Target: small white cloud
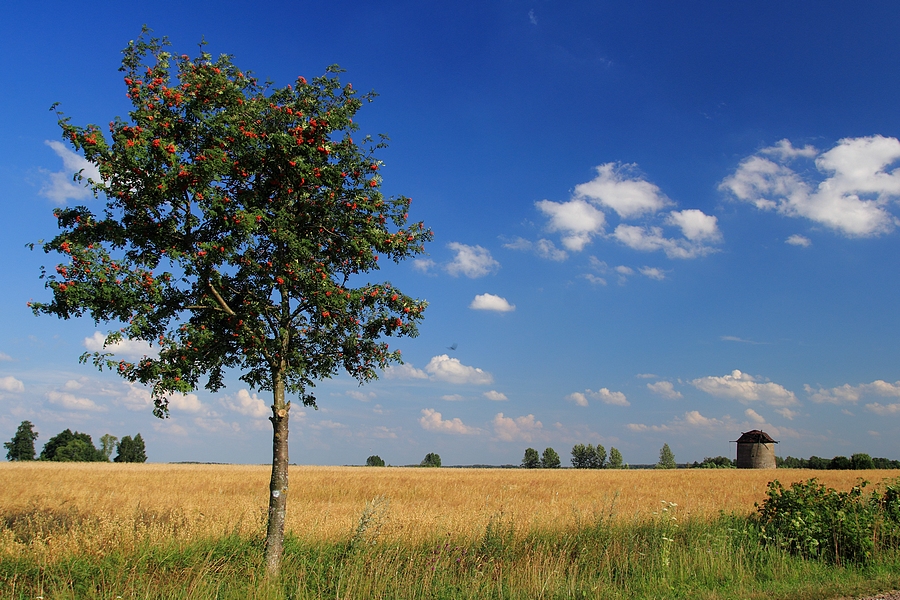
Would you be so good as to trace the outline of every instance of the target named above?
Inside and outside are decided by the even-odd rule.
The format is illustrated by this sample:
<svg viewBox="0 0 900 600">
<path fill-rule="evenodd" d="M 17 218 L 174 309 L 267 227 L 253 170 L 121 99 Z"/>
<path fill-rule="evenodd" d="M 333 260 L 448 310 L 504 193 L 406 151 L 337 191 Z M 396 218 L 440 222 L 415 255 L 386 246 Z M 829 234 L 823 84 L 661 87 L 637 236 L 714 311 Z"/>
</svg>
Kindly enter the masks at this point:
<svg viewBox="0 0 900 600">
<path fill-rule="evenodd" d="M 368 402 L 376 398 L 376 394 L 372 392 L 365 393 L 358 390 L 348 390 L 346 393 L 347 396 L 362 402 Z"/>
<path fill-rule="evenodd" d="M 666 399 L 678 399 L 683 397 L 682 393 L 674 389 L 674 385 L 668 381 L 660 381 L 655 383 L 648 383 L 647 388 L 654 393 Z"/>
<path fill-rule="evenodd" d="M 645 227 L 621 224 L 616 227 L 612 236 L 621 243 L 632 249 L 646 252 L 663 251 L 668 258 L 685 259 L 691 259 L 707 255 L 716 251 L 715 249 L 702 243 L 691 240 L 669 238 L 664 235 L 662 228 L 654 226 Z"/>
<path fill-rule="evenodd" d="M 399 365 L 392 365 L 386 368 L 384 372 L 385 379 L 428 379 L 428 375 L 423 371 L 414 367 L 409 363 L 404 363 Z"/>
<path fill-rule="evenodd" d="M 663 281 L 666 277 L 665 271 L 658 268 L 645 266 L 640 268 L 639 271 L 641 274 L 651 279 Z"/>
<path fill-rule="evenodd" d="M 618 266 L 614 269 L 618 274 L 626 276 L 632 275 L 635 271 L 631 268 L 623 265 L 624 266 Z"/>
<path fill-rule="evenodd" d="M 575 198 L 584 198 L 615 211 L 622 218 L 632 218 L 647 214 L 656 213 L 672 203 L 656 185 L 638 177 L 632 176 L 637 166 L 633 164 L 625 165 L 614 163 L 607 163 L 597 167 L 597 177 L 589 182 L 577 185 L 575 189 Z"/>
<path fill-rule="evenodd" d="M 11 356 L 3 352 L 0 352 L 0 362 L 10 362 L 13 360 Z"/>
<path fill-rule="evenodd" d="M 595 285 L 603 285 L 603 286 L 607 285 L 607 281 L 603 278 L 589 273 L 587 273 L 582 276 L 586 279 L 591 283 Z"/>
<path fill-rule="evenodd" d="M 720 241 L 722 237 L 717 225 L 717 218 L 714 216 L 706 215 L 702 211 L 695 209 L 689 209 L 681 211 L 672 211 L 667 219 L 667 223 L 680 227 L 685 238 L 693 242 L 716 242 Z"/>
<path fill-rule="evenodd" d="M 797 234 L 795 234 L 788 237 L 785 241 L 786 244 L 803 247 L 809 247 L 813 244 L 810 239 L 804 236 Z"/>
<path fill-rule="evenodd" d="M 84 338 L 83 343 L 84 347 L 90 352 L 107 352 L 112 353 L 121 358 L 139 359 L 145 356 L 154 357 L 158 356 L 158 349 L 151 347 L 149 343 L 139 340 L 123 340 L 117 343 L 107 346 L 105 344 L 106 337 L 100 331 L 96 331 L 91 337 Z"/>
<path fill-rule="evenodd" d="M 447 401 L 456 402 L 465 400 L 464 396 L 457 394 L 448 394 L 441 396 L 441 399 Z"/>
<path fill-rule="evenodd" d="M 799 404 L 794 393 L 775 383 L 769 382 L 759 383 L 752 376 L 735 369 L 731 374 L 720 377 L 711 376 L 692 380 L 690 383 L 698 389 L 716 397 L 734 399 L 743 403 L 759 401 L 772 406 L 793 406 Z"/>
<path fill-rule="evenodd" d="M 606 404 L 626 407 L 630 405 L 624 393 L 620 392 L 613 392 L 606 388 L 602 388 L 596 392 L 588 389 L 583 392 L 577 392 L 567 395 L 566 399 L 574 402 L 580 406 L 588 406 L 588 398 L 601 401 Z"/>
<path fill-rule="evenodd" d="M 507 401 L 508 399 L 506 395 L 500 392 L 493 390 L 489 390 L 491 391 L 484 392 L 483 395 L 486 399 L 493 401 Z"/>
<path fill-rule="evenodd" d="M 420 272 L 428 274 L 436 267 L 436 263 L 433 260 L 424 258 L 417 258 L 412 261 L 412 265 L 414 269 Z"/>
<path fill-rule="evenodd" d="M 63 171 L 48 173 L 49 181 L 42 187 L 40 194 L 61 205 L 70 199 L 77 200 L 88 198 L 92 196 L 92 191 L 87 187 L 88 179 L 101 183 L 101 177 L 97 166 L 69 149 L 59 141 L 44 141 L 63 161 Z M 84 180 L 78 184 L 73 180 L 74 174 L 80 171 Z"/>
<path fill-rule="evenodd" d="M 423 429 L 430 431 L 463 435 L 474 435 L 480 432 L 478 429 L 466 425 L 458 418 L 444 420 L 441 414 L 433 409 L 424 409 L 420 412 L 423 416 L 418 420 Z"/>
<path fill-rule="evenodd" d="M 487 293 L 476 295 L 469 307 L 474 310 L 483 310 L 499 312 L 510 312 L 515 310 L 515 305 L 510 304 L 506 299 L 496 295 Z"/>
<path fill-rule="evenodd" d="M 790 420 L 794 420 L 792 419 L 800 413 L 787 408 L 783 408 L 779 408 L 775 409 L 775 412 L 784 418 Z"/>
<path fill-rule="evenodd" d="M 865 405 L 865 408 L 870 411 L 881 416 L 891 416 L 900 414 L 900 403 L 896 403 L 884 405 L 877 403 L 870 403 Z"/>
<path fill-rule="evenodd" d="M 233 398 L 228 397 L 220 399 L 221 404 L 232 411 L 257 419 L 264 419 L 272 415 L 271 410 L 264 400 L 258 398 L 255 393 L 251 394 L 247 389 L 240 389 Z"/>
<path fill-rule="evenodd" d="M 464 275 L 470 278 L 478 278 L 489 274 L 499 268 L 500 264 L 493 258 L 488 250 L 480 246 L 471 246 L 455 242 L 451 242 L 447 247 L 456 253 L 455 259 L 445 266 L 448 273 L 454 276 Z"/>
<path fill-rule="evenodd" d="M 0 390 L 9 392 L 18 393 L 24 392 L 25 387 L 23 382 L 11 376 L 8 376 L 0 378 Z"/>
<path fill-rule="evenodd" d="M 464 365 L 458 360 L 445 354 L 433 357 L 425 368 L 425 371 L 431 375 L 434 379 L 456 384 L 465 384 L 486 385 L 493 382 L 493 378 L 491 374 L 479 368 Z"/>
<path fill-rule="evenodd" d="M 515 418 L 505 417 L 503 413 L 498 413 L 494 418 L 492 422 L 495 434 L 499 440 L 508 442 L 513 441 L 523 441 L 530 442 L 539 434 L 542 428 L 542 423 L 536 420 L 533 414 L 528 415 Z"/>
<path fill-rule="evenodd" d="M 570 251 L 579 252 L 589 243 L 594 236 L 603 232 L 605 224 L 605 214 L 584 200 L 575 199 L 564 203 L 558 203 L 547 200 L 536 202 L 535 206 L 549 218 L 548 230 L 562 233 L 562 244 Z"/>
<path fill-rule="evenodd" d="M 533 9 L 530 9 L 528 13 L 529 22 L 533 25 L 537 25 L 538 21 L 536 17 Z"/>
<path fill-rule="evenodd" d="M 204 408 L 198 397 L 194 394 L 174 394 L 168 398 L 168 406 L 177 410 L 192 413 L 198 413 Z"/>
<path fill-rule="evenodd" d="M 105 412 L 107 408 L 97 404 L 88 398 L 75 396 L 75 395 L 67 392 L 51 391 L 45 395 L 51 403 L 62 407 L 69 410 L 74 410 L 94 412 Z"/>
<path fill-rule="evenodd" d="M 871 383 L 852 386 L 848 384 L 828 389 L 821 388 L 817 390 L 808 385 L 803 386 L 805 390 L 810 396 L 810 400 L 818 403 L 843 404 L 853 404 L 859 401 L 863 396 L 875 396 L 900 398 L 900 381 L 893 383 L 877 380 Z"/>
<path fill-rule="evenodd" d="M 745 410 L 745 416 L 751 421 L 756 424 L 763 424 L 766 422 L 765 418 L 760 415 L 752 409 L 749 408 Z"/>
</svg>

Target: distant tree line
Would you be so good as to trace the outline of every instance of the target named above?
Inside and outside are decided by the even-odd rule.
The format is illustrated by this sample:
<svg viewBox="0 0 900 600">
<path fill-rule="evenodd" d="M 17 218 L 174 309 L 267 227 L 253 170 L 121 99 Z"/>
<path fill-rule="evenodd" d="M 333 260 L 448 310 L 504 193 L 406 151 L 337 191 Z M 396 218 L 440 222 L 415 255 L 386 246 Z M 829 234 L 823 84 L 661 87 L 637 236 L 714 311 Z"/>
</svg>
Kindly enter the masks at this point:
<svg viewBox="0 0 900 600">
<path fill-rule="evenodd" d="M 735 462 L 728 458 L 723 456 L 718 456 L 713 458 L 705 457 L 702 462 L 694 461 L 688 468 L 736 468 Z"/>
<path fill-rule="evenodd" d="M 885 458 L 874 458 L 864 453 L 857 453 L 848 458 L 844 456 L 836 456 L 830 459 L 812 456 L 808 459 L 796 458 L 789 456 L 782 458 L 776 457 L 776 467 L 781 468 L 815 469 L 820 470 L 857 470 L 880 469 L 900 469 L 900 460 L 893 460 Z"/>
<path fill-rule="evenodd" d="M 66 429 L 47 441 L 37 459 L 43 461 L 72 462 L 109 462 L 115 450 L 116 456 L 112 460 L 116 462 L 135 462 L 142 463 L 147 460 L 144 442 L 139 432 L 134 438 L 127 436 L 120 439 L 110 434 L 101 435 L 101 448 L 95 447 L 89 434 Z M 36 459 L 35 441 L 39 435 L 31 421 L 22 421 L 11 441 L 2 444 L 7 451 L 7 461 L 30 461 Z"/>
<path fill-rule="evenodd" d="M 612 447 L 608 456 L 605 448 L 601 445 L 594 446 L 590 444 L 576 444 L 571 451 L 571 463 L 573 468 L 584 469 L 597 469 L 608 468 L 615 469 L 628 468 L 624 465 L 620 451 Z M 537 450 L 532 448 L 526 448 L 521 465 L 524 468 L 534 469 L 538 468 L 549 469 L 561 467 L 561 460 L 559 455 L 553 448 L 547 447 L 540 456 Z"/>
</svg>

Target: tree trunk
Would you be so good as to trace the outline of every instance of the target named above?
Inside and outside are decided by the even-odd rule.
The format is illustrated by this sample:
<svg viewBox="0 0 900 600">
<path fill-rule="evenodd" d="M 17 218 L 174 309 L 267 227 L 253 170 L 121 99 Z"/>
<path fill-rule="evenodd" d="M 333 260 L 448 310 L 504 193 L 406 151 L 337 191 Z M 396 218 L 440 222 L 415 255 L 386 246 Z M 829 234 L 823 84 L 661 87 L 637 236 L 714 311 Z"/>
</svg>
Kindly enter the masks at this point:
<svg viewBox="0 0 900 600">
<path fill-rule="evenodd" d="M 288 426 L 290 403 L 284 402 L 284 380 L 280 375 L 275 375 L 273 414 L 270 420 L 273 425 L 273 456 L 270 488 L 265 555 L 267 571 L 270 576 L 277 576 L 280 572 L 284 549 L 284 529 L 288 491 L 288 468 L 289 464 L 288 445 Z"/>
</svg>

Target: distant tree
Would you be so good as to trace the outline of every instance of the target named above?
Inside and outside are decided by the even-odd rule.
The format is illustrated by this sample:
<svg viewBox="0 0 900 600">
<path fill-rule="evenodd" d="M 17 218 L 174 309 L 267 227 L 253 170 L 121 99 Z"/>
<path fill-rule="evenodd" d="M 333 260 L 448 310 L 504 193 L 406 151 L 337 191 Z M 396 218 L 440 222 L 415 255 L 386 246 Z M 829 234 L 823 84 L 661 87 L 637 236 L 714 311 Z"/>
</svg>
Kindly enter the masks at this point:
<svg viewBox="0 0 900 600">
<path fill-rule="evenodd" d="M 863 453 L 855 453 L 850 457 L 851 469 L 858 470 L 866 470 L 875 468 L 874 462 L 870 455 Z"/>
<path fill-rule="evenodd" d="M 606 464 L 607 454 L 606 449 L 599 443 L 593 450 L 593 458 L 591 462 L 591 468 L 598 469 L 605 468 Z M 589 444 L 588 449 L 592 448 Z"/>
<path fill-rule="evenodd" d="M 658 469 L 675 469 L 677 466 L 674 455 L 667 443 L 661 448 L 659 455 L 659 460 L 655 467 Z"/>
<path fill-rule="evenodd" d="M 878 457 L 873 458 L 874 468 L 879 469 L 900 469 L 900 461 L 884 458 Z"/>
<path fill-rule="evenodd" d="M 441 467 L 441 460 L 440 456 L 436 453 L 428 453 L 425 457 L 420 464 L 420 466 L 425 467 Z"/>
<path fill-rule="evenodd" d="M 133 438 L 125 435 L 117 445 L 117 455 L 113 462 L 122 463 L 141 463 L 146 462 L 147 458 L 145 451 L 145 445 L 140 433 Z"/>
<path fill-rule="evenodd" d="M 522 461 L 522 467 L 529 469 L 541 468 L 540 457 L 538 453 L 535 449 L 529 447 L 525 450 L 524 457 Z"/>
<path fill-rule="evenodd" d="M 735 466 L 733 462 L 729 458 L 722 456 L 718 456 L 713 458 L 705 457 L 702 462 L 698 463 L 696 462 L 691 466 L 694 468 L 734 468 Z"/>
<path fill-rule="evenodd" d="M 835 470 L 848 470 L 852 468 L 850 459 L 844 456 L 836 456 L 832 458 L 828 466 L 828 469 Z"/>
<path fill-rule="evenodd" d="M 614 447 L 610 447 L 609 457 L 608 468 L 613 469 L 619 469 L 623 468 L 623 458 L 619 450 Z"/>
<path fill-rule="evenodd" d="M 14 436 L 10 441 L 3 444 L 5 449 L 7 449 L 7 460 L 12 461 L 33 461 L 36 453 L 34 445 L 35 440 L 38 436 L 38 432 L 34 431 L 34 426 L 31 422 L 26 420 L 20 424 Z"/>
<path fill-rule="evenodd" d="M 373 455 L 368 457 L 366 462 L 366 466 L 374 466 L 381 467 L 385 466 L 385 462 L 379 455 Z"/>
<path fill-rule="evenodd" d="M 90 435 L 85 433 L 73 432 L 67 429 L 48 440 L 41 453 L 40 460 L 89 462 L 104 461 L 105 458 L 101 451 L 95 448 Z M 83 444 L 75 444 L 71 447 L 63 450 L 75 441 L 79 441 Z"/>
<path fill-rule="evenodd" d="M 590 468 L 591 457 L 588 453 L 587 446 L 579 443 L 574 446 L 571 451 L 572 456 L 571 461 L 573 468 L 582 469 Z"/>
<path fill-rule="evenodd" d="M 818 457 L 814 455 L 809 458 L 807 464 L 807 468 L 811 469 L 820 470 L 824 470 L 829 468 L 830 462 L 828 459 Z"/>
<path fill-rule="evenodd" d="M 110 434 L 104 434 L 100 439 L 101 443 L 101 447 L 100 449 L 107 461 L 109 461 L 115 448 L 119 438 Z"/>
<path fill-rule="evenodd" d="M 776 465 L 778 468 L 801 469 L 809 468 L 809 462 L 807 459 L 797 458 L 790 456 L 782 458 L 780 457 L 776 457 Z"/>
<path fill-rule="evenodd" d="M 560 468 L 561 464 L 560 456 L 558 454 L 552 447 L 548 447 L 543 452 L 541 460 L 541 467 L 545 469 L 553 469 Z"/>
</svg>

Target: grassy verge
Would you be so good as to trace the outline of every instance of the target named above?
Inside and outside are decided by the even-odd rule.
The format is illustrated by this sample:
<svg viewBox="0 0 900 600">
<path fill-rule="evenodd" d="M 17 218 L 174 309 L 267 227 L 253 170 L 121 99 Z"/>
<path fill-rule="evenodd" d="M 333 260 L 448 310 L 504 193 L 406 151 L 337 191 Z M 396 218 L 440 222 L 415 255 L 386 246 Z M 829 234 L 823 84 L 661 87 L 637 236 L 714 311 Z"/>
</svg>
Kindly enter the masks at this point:
<svg viewBox="0 0 900 600">
<path fill-rule="evenodd" d="M 772 544 L 762 545 L 758 527 L 745 517 L 723 515 L 714 519 L 676 520 L 674 506 L 664 505 L 654 519 L 634 522 L 595 517 L 567 530 L 517 530 L 498 513 L 477 539 L 460 539 L 449 535 L 414 544 L 378 537 L 378 511 L 364 512 L 356 529 L 342 542 L 326 542 L 289 537 L 282 579 L 266 580 L 260 539 L 234 533 L 215 538 L 134 547 L 124 553 L 110 547 L 94 553 L 56 557 L 49 562 L 44 553 L 27 550 L 0 556 L 0 598 L 260 598 L 528 598 L 599 598 L 603 599 L 674 598 L 709 599 L 816 599 L 876 592 L 900 586 L 900 552 L 894 549 L 878 552 L 864 565 L 840 565 L 793 555 Z"/>
</svg>

